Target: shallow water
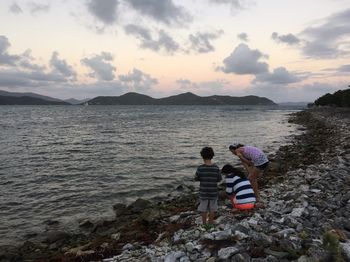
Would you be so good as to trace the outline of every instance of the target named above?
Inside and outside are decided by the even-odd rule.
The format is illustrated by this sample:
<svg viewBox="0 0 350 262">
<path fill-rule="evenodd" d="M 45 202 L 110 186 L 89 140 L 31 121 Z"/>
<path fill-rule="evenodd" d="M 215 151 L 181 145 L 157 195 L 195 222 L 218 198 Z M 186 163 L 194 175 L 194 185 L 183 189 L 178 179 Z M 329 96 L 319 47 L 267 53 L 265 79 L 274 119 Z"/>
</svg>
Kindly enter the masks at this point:
<svg viewBox="0 0 350 262">
<path fill-rule="evenodd" d="M 112 205 L 119 202 L 129 203 L 139 197 L 146 198 L 163 197 L 176 194 L 176 187 L 182 184 L 193 184 L 192 179 L 196 168 L 201 162 L 199 152 L 202 147 L 208 145 L 213 147 L 216 155 L 214 160 L 220 166 L 228 162 L 239 163 L 227 149 L 227 145 L 233 140 L 260 147 L 268 154 L 276 151 L 280 145 L 288 142 L 288 136 L 295 132 L 295 127 L 287 122 L 287 115 L 295 110 L 282 108 L 222 106 L 82 106 L 0 106 L 0 213 L 0 244 L 22 241 L 28 234 L 43 231 L 47 220 L 58 220 L 69 228 L 74 228 L 80 219 L 112 215 Z"/>
</svg>

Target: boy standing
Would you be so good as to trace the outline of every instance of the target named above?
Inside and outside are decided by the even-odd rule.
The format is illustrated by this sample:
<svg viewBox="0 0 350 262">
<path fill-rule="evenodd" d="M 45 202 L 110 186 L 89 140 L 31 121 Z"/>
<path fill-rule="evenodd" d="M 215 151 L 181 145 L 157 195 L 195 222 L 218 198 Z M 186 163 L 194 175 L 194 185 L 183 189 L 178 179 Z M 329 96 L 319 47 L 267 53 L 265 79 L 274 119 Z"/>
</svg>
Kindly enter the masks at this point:
<svg viewBox="0 0 350 262">
<path fill-rule="evenodd" d="M 198 167 L 195 176 L 195 181 L 200 181 L 200 185 L 199 194 L 200 203 L 198 207 L 198 211 L 201 212 L 202 221 L 203 225 L 207 225 L 208 212 L 209 216 L 208 224 L 212 225 L 214 221 L 215 213 L 217 211 L 218 205 L 217 206 L 218 194 L 217 183 L 222 180 L 222 178 L 219 167 L 215 164 L 211 163 L 214 156 L 214 150 L 210 147 L 204 147 L 200 153 L 203 159 L 204 163 Z"/>
</svg>

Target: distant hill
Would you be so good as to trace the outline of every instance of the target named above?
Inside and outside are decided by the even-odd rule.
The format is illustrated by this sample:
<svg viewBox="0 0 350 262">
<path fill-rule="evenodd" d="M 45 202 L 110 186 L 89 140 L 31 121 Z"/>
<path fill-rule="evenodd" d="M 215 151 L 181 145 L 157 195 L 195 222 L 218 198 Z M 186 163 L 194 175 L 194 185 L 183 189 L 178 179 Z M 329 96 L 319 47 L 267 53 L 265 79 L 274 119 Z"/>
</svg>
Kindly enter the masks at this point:
<svg viewBox="0 0 350 262">
<path fill-rule="evenodd" d="M 119 96 L 100 96 L 95 98 L 88 101 L 89 105 L 276 105 L 273 101 L 263 97 L 253 96 L 236 97 L 226 96 L 217 96 L 201 97 L 194 94 L 190 92 L 185 93 L 164 98 L 157 99 L 152 97 L 132 92 Z"/>
<path fill-rule="evenodd" d="M 346 107 L 350 107 L 350 89 L 345 89 L 347 90 L 339 90 L 332 94 L 330 94 L 328 93 L 321 97 L 317 99 L 314 103 L 315 105 L 322 106 L 329 106 Z"/>
<path fill-rule="evenodd" d="M 71 99 L 65 99 L 64 101 L 70 104 L 75 105 L 81 104 L 89 100 L 91 100 L 91 98 L 84 99 L 80 100 L 73 98 L 69 98 Z"/>
<path fill-rule="evenodd" d="M 11 92 L 0 90 L 0 96 L 18 97 L 29 97 L 38 98 L 49 101 L 62 102 L 64 101 L 59 99 L 46 96 L 30 92 Z"/>
<path fill-rule="evenodd" d="M 70 105 L 69 103 L 62 101 L 50 101 L 39 98 L 27 96 L 23 96 L 19 97 L 15 96 L 6 96 L 0 95 L 0 105 Z"/>
</svg>

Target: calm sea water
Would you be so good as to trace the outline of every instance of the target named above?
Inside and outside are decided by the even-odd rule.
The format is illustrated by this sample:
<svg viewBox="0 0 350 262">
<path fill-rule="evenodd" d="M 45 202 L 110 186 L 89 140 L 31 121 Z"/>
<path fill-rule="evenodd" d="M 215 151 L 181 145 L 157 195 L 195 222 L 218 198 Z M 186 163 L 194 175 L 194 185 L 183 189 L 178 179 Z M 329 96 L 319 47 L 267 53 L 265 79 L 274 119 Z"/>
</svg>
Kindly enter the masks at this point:
<svg viewBox="0 0 350 262">
<path fill-rule="evenodd" d="M 276 151 L 280 145 L 288 142 L 288 136 L 295 132 L 295 127 L 287 122 L 287 115 L 294 111 L 279 108 L 223 106 L 217 107 L 193 106 L 13 106 L 0 106 L 0 236 L 0 244 L 21 241 L 31 234 L 44 231 L 48 220 L 57 220 L 67 228 L 76 228 L 78 221 L 84 218 L 95 219 L 102 216 L 113 216 L 112 205 L 116 203 L 129 203 L 139 197 L 148 199 L 176 194 L 176 187 L 182 184 L 195 184 L 192 180 L 197 165 L 202 164 L 199 152 L 203 146 L 212 146 L 216 154 L 214 160 L 220 166 L 228 162 L 239 163 L 227 149 L 227 145 L 233 140 L 260 147 L 268 154 Z"/>
</svg>

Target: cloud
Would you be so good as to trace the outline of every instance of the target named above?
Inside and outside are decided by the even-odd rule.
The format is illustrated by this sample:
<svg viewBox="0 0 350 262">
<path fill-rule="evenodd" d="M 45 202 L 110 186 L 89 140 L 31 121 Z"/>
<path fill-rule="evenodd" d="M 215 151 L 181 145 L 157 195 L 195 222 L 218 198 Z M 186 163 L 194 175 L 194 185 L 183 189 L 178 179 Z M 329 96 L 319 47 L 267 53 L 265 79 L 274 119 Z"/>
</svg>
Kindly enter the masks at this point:
<svg viewBox="0 0 350 262">
<path fill-rule="evenodd" d="M 175 83 L 182 89 L 177 91 L 181 93 L 181 92 L 185 91 L 184 90 L 193 92 L 199 95 L 204 95 L 204 96 L 213 94 L 213 92 L 216 94 L 222 93 L 226 87 L 230 84 L 227 80 L 220 79 L 212 81 L 207 81 L 199 82 L 197 83 L 187 79 L 178 79 Z"/>
<path fill-rule="evenodd" d="M 224 66 L 217 69 L 222 71 L 226 73 L 233 73 L 241 75 L 248 74 L 252 74 L 254 75 L 268 72 L 268 64 L 264 62 L 260 62 L 259 60 L 268 57 L 262 53 L 258 50 L 253 50 L 249 48 L 246 44 L 241 44 L 236 47 L 234 51 L 228 57 L 223 60 Z"/>
<path fill-rule="evenodd" d="M 294 45 L 299 44 L 301 40 L 294 35 L 290 33 L 286 35 L 280 35 L 276 32 L 273 32 L 271 36 L 271 38 L 277 42 L 278 43 L 285 43 L 289 45 Z"/>
<path fill-rule="evenodd" d="M 50 64 L 54 69 L 57 72 L 61 74 L 65 77 L 69 78 L 76 79 L 77 74 L 76 73 L 73 69 L 72 66 L 68 65 L 66 61 L 64 60 L 59 59 L 59 55 L 58 52 L 53 52 L 50 62 Z"/>
<path fill-rule="evenodd" d="M 350 72 L 350 64 L 346 64 L 348 65 L 343 65 L 338 68 L 337 71 L 340 72 Z"/>
<path fill-rule="evenodd" d="M 199 32 L 194 35 L 192 34 L 189 35 L 189 39 L 191 43 L 191 49 L 198 53 L 206 53 L 211 52 L 215 50 L 215 48 L 210 42 L 210 40 L 214 40 L 218 38 L 222 35 L 223 31 L 216 31 L 218 32 L 204 33 Z"/>
<path fill-rule="evenodd" d="M 47 68 L 45 66 L 36 64 L 34 62 L 35 59 L 32 57 L 30 48 L 24 52 L 24 53 L 19 56 L 20 58 L 18 64 L 17 62 L 17 66 L 24 69 L 24 70 L 37 71 L 43 71 Z"/>
<path fill-rule="evenodd" d="M 348 45 L 346 45 L 350 39 L 350 9 L 340 12 L 336 13 L 321 20 L 321 22 L 312 26 L 307 27 L 300 33 L 305 39 L 305 44 L 302 50 L 303 54 L 308 57 L 312 58 L 321 59 L 329 59 L 346 56 L 350 53 L 350 49 Z"/>
<path fill-rule="evenodd" d="M 285 85 L 293 83 L 299 82 L 305 79 L 305 77 L 298 76 L 287 71 L 285 67 L 279 67 L 275 69 L 272 73 L 268 72 L 257 75 L 255 79 L 254 78 L 253 83 L 267 83 L 273 85 L 277 85 L 281 84 Z"/>
<path fill-rule="evenodd" d="M 175 82 L 181 87 L 179 88 L 185 89 L 189 89 L 198 88 L 198 85 L 187 79 L 179 79 Z"/>
<path fill-rule="evenodd" d="M 15 55 L 10 55 L 7 50 L 11 45 L 7 37 L 2 35 L 0 35 L 0 66 L 1 64 L 6 65 L 15 65 L 15 64 L 20 58 L 19 56 Z"/>
<path fill-rule="evenodd" d="M 164 30 L 160 30 L 156 33 L 158 34 L 158 39 L 153 39 L 153 37 L 149 29 L 146 28 L 141 26 L 130 24 L 126 26 L 125 25 L 124 29 L 126 33 L 134 36 L 140 40 L 141 42 L 140 48 L 150 49 L 157 52 L 161 50 L 165 51 L 166 53 L 171 54 L 179 50 L 180 47 L 178 43 L 174 41 L 172 37 L 167 34 Z"/>
<path fill-rule="evenodd" d="M 154 86 L 158 84 L 158 80 L 156 78 L 152 78 L 150 75 L 146 74 L 140 70 L 134 68 L 132 72 L 130 72 L 126 75 L 120 75 L 119 78 L 120 82 L 121 82 L 126 85 L 126 87 L 130 90 L 132 90 L 138 92 L 144 92 L 142 93 L 149 91 Z"/>
<path fill-rule="evenodd" d="M 115 78 L 114 73 L 117 69 L 109 63 L 109 62 L 113 60 L 113 55 L 109 53 L 103 51 L 100 55 L 96 55 L 90 58 L 87 58 L 81 59 L 81 63 L 90 68 L 92 71 L 88 76 L 95 78 L 99 80 L 107 81 L 111 81 Z"/>
<path fill-rule="evenodd" d="M 241 33 L 237 35 L 238 39 L 243 40 L 241 41 L 248 42 L 249 41 L 248 36 L 247 34 L 243 32 L 244 33 Z"/>
<path fill-rule="evenodd" d="M 118 0 L 102 0 L 104 1 L 96 0 L 88 0 L 87 5 L 88 9 L 91 14 L 100 21 L 105 24 L 108 25 L 115 23 L 117 19 L 117 15 L 118 7 L 119 3 Z"/>
<path fill-rule="evenodd" d="M 234 8 L 238 9 L 242 9 L 243 7 L 243 5 L 241 5 L 245 2 L 244 1 L 236 0 L 209 0 L 210 2 L 218 4 L 229 4 Z"/>
<path fill-rule="evenodd" d="M 142 14 L 151 18 L 158 22 L 160 22 L 169 25 L 182 25 L 188 22 L 192 19 L 191 18 L 184 8 L 175 5 L 172 0 L 128 0 L 127 2 L 137 11 Z"/>
<path fill-rule="evenodd" d="M 18 4 L 14 3 L 13 2 L 9 8 L 9 10 L 11 13 L 18 14 L 23 12 L 21 8 Z"/>
<path fill-rule="evenodd" d="M 35 15 L 39 13 L 45 13 L 49 11 L 50 9 L 50 5 L 48 4 L 43 4 L 34 2 L 30 2 L 28 5 L 30 10 L 30 13 L 33 15 Z"/>
<path fill-rule="evenodd" d="M 48 86 L 54 84 L 67 82 L 66 78 L 60 74 L 53 72 L 46 73 L 42 70 L 26 71 L 19 69 L 14 69 L 0 70 L 0 87 L 12 88 L 13 87 L 29 87 Z"/>
</svg>

